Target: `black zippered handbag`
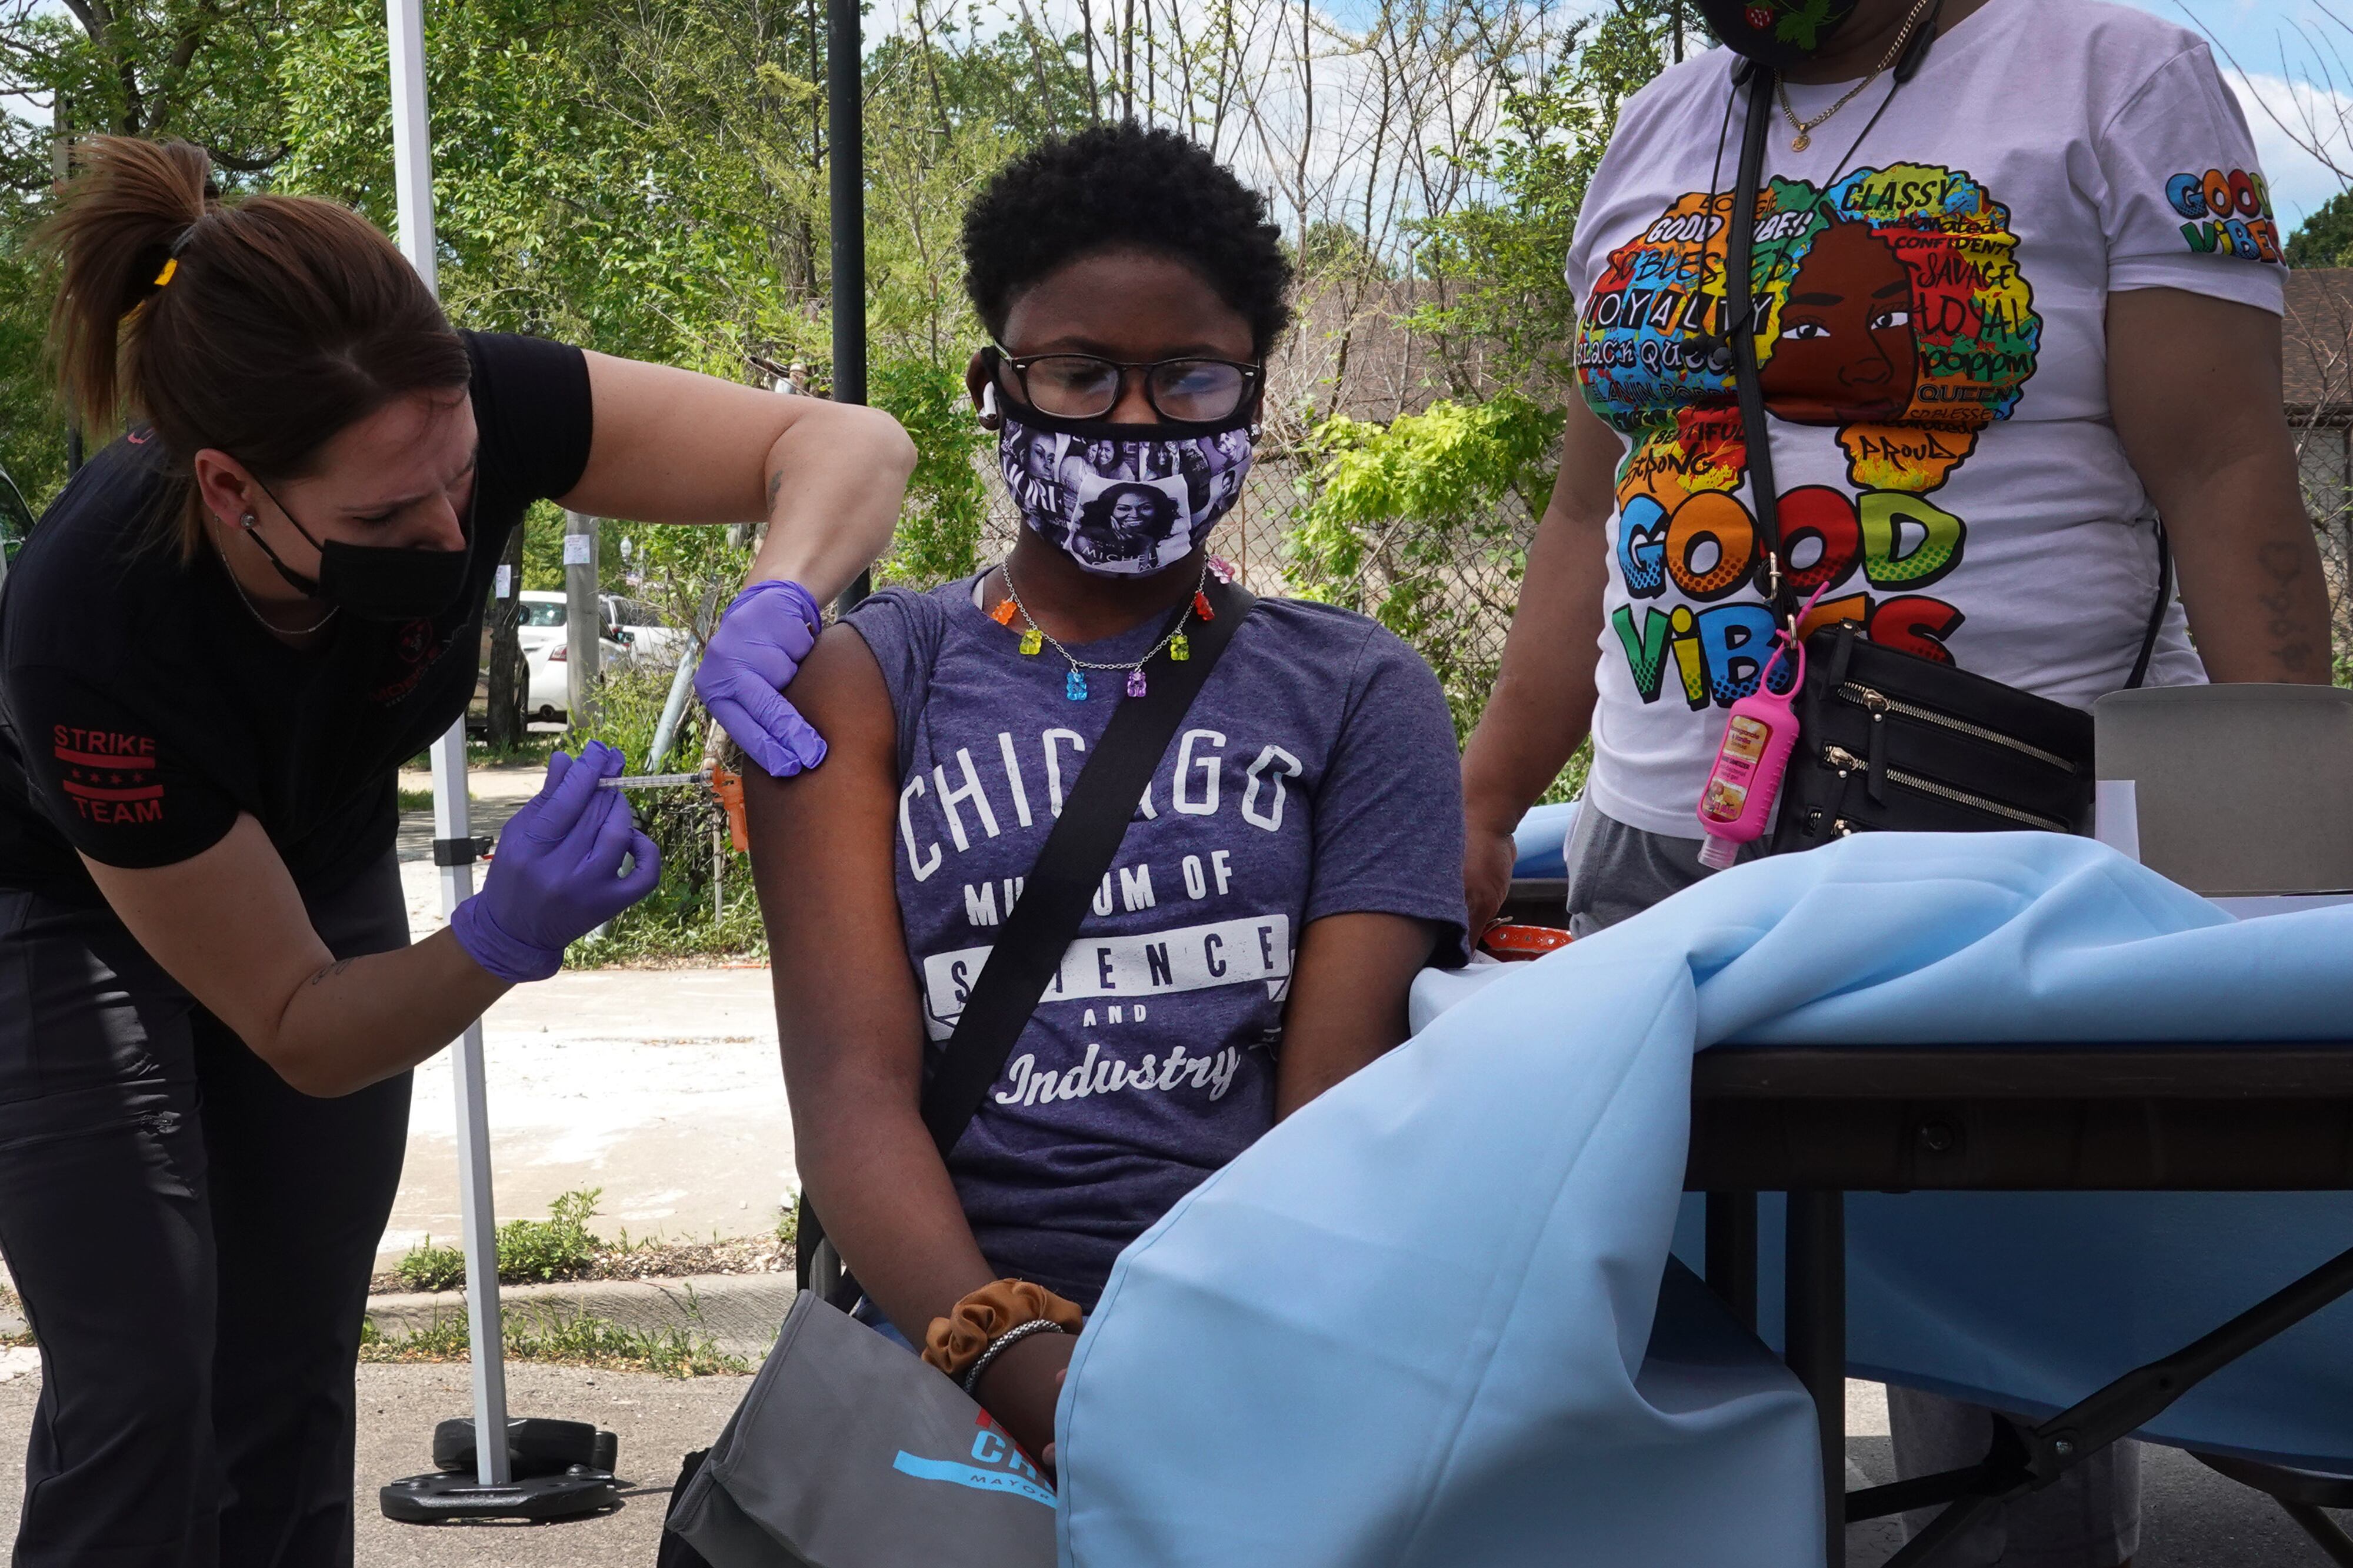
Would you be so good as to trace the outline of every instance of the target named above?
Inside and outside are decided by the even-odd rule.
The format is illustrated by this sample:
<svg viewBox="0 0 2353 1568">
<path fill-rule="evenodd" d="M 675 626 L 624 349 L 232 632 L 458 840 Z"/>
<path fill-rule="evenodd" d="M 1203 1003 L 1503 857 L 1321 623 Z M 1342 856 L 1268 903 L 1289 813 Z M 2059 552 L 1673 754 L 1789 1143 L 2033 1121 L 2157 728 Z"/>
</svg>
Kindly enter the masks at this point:
<svg viewBox="0 0 2353 1568">
<path fill-rule="evenodd" d="M 2094 726 L 2090 713 L 1945 664 L 1873 644 L 1849 622 L 1818 630 L 1806 639 L 1804 683 L 1795 704 L 1799 728 L 1766 852 L 1776 854 L 1815 847 L 1861 830 L 2089 832 L 2092 827 Z M 1725 257 L 1727 332 L 1748 460 L 1756 526 L 1764 559 L 1763 585 L 1779 623 L 1794 627 L 1799 606 L 1783 559 L 1770 440 L 1756 351 L 1752 255 L 1764 146 L 1771 118 L 1774 73 L 1755 66 L 1746 75 L 1749 97 Z M 2128 687 L 2144 681 L 2172 591 L 2169 551 L 2160 524 L 2158 592 Z"/>
</svg>

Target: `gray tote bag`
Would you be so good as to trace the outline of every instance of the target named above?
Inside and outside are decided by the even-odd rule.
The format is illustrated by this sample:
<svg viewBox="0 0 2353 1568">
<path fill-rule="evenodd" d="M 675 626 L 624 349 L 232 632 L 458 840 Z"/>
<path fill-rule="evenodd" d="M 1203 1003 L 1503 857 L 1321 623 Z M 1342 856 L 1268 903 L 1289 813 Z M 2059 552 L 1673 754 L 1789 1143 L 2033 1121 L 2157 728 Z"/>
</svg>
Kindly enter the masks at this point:
<svg viewBox="0 0 2353 1568">
<path fill-rule="evenodd" d="M 1056 1499 L 1050 1486 L 976 1402 L 917 1357 L 805 1290 L 800 1292 L 752 1387 L 674 1508 L 668 1526 L 717 1568 L 905 1568 L 916 1564 L 981 1568 L 1050 1568 L 1056 1558 Z"/>
</svg>

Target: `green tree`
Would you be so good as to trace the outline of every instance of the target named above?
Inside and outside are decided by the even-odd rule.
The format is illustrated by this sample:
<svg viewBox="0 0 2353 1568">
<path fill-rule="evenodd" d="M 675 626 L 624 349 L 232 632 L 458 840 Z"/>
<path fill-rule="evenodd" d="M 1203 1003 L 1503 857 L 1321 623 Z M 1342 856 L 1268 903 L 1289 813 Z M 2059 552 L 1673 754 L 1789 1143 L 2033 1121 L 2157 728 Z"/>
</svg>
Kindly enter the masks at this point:
<svg viewBox="0 0 2353 1568">
<path fill-rule="evenodd" d="M 206 146 L 228 185 L 249 184 L 266 174 L 283 150 L 276 130 L 281 117 L 267 63 L 283 13 L 276 0 L 227 6 L 212 0 L 0 0 L 0 101 L 13 101 L 14 110 L 0 110 L 0 466 L 37 512 L 63 483 L 66 470 L 66 420 L 50 392 L 40 350 L 50 295 L 24 246 L 48 206 L 62 135 L 96 132 L 185 138 Z"/>
<path fill-rule="evenodd" d="M 1480 197 L 1421 223 L 1417 258 L 1421 300 L 1404 322 L 1434 347 L 1451 397 L 1382 425 L 1334 416 L 1314 425 L 1306 448 L 1314 464 L 1287 574 L 1295 590 L 1366 611 L 1412 643 L 1437 668 L 1461 731 L 1467 732 L 1484 703 L 1500 657 L 1491 629 L 1509 615 L 1525 566 L 1521 531 L 1544 510 L 1567 403 L 1576 394 L 1573 358 L 1577 301 L 1561 275 L 1587 188 L 1626 98 L 1679 57 L 1686 39 L 1704 36 L 1689 0 L 1622 0 L 1599 25 L 1579 25 L 1565 59 L 1504 94 L 1499 132 L 1445 157 L 1472 179 Z"/>
<path fill-rule="evenodd" d="M 21 194 L 39 191 L 53 178 L 53 141 L 58 132 L 182 137 L 207 147 L 218 167 L 232 176 L 265 174 L 284 150 L 277 131 L 282 115 L 270 89 L 269 60 L 286 13 L 275 0 L 225 6 L 219 0 L 64 0 L 61 6 L 33 0 L 0 0 L 0 97 L 16 97 L 50 113 L 49 125 L 0 112 L 0 180 Z"/>
<path fill-rule="evenodd" d="M 1420 225 L 1418 262 L 1429 288 L 1409 323 L 1435 343 L 1455 395 L 1476 395 L 1480 380 L 1529 390 L 1541 400 L 1559 402 L 1571 395 L 1577 302 L 1561 279 L 1588 185 L 1613 133 L 1624 100 L 1680 57 L 1687 39 L 1704 37 L 1704 26 L 1689 0 L 1623 0 L 1597 25 L 1581 25 L 1570 37 L 1570 52 L 1537 79 L 1504 93 L 1499 133 L 1444 155 L 1484 195 Z"/>
<path fill-rule="evenodd" d="M 36 514 L 65 479 L 65 416 L 51 396 L 41 353 L 47 300 L 31 260 L 20 251 L 23 223 L 0 220 L 0 473 L 11 481 L 4 489 L 16 492 Z M 8 495 L 0 492 L 0 510 L 8 507 Z"/>
<path fill-rule="evenodd" d="M 988 490 L 976 460 L 995 442 L 976 422 L 959 367 L 951 371 L 916 359 L 898 358 L 887 363 L 873 379 L 873 402 L 896 416 L 916 444 L 918 458 L 890 556 L 881 564 L 882 579 L 928 586 L 977 570 L 980 533 L 987 514 Z"/>
<path fill-rule="evenodd" d="M 1370 614 L 1415 647 L 1437 671 L 1461 733 L 1468 734 L 1493 682 L 1497 658 L 1485 630 L 1509 614 L 1525 563 L 1509 500 L 1525 518 L 1540 514 L 1562 421 L 1561 412 L 1512 391 L 1478 403 L 1444 401 L 1382 425 L 1336 416 L 1317 426 L 1309 447 L 1316 462 L 1311 499 L 1293 536 L 1288 575 L 1297 592 Z"/>
<path fill-rule="evenodd" d="M 435 8 L 427 51 L 443 295 L 453 319 L 471 327 L 543 332 L 617 353 L 687 363 L 742 380 L 755 352 L 793 353 L 812 333 L 778 276 L 805 277 L 812 237 L 807 178 L 776 201 L 759 188 L 760 162 L 729 144 L 729 117 L 798 100 L 797 78 L 776 59 L 727 58 L 715 1 L 620 10 L 583 0 L 456 0 Z M 296 0 L 300 11 L 278 68 L 291 131 L 280 187 L 344 200 L 388 228 L 394 219 L 383 16 L 339 0 Z M 682 85 L 704 80 L 730 84 L 725 102 Z M 773 116 L 782 127 L 800 123 L 809 106 Z"/>
<path fill-rule="evenodd" d="M 2353 189 L 2340 193 L 2310 213 L 2291 235 L 2285 247 L 2286 259 L 2292 268 L 2335 268 L 2353 265 Z"/>
</svg>

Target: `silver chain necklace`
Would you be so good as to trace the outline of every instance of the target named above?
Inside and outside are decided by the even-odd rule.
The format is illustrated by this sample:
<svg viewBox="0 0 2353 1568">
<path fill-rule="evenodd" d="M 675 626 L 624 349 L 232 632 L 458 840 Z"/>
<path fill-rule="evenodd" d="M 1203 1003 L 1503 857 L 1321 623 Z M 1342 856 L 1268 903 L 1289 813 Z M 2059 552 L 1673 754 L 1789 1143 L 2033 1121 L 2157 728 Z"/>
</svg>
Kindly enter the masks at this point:
<svg viewBox="0 0 2353 1568">
<path fill-rule="evenodd" d="M 1894 63 L 1932 0 L 1917 0 L 1884 57 L 1870 74 L 1820 113 L 1801 121 L 1796 114 L 1787 93 L 1786 80 L 1777 80 L 1777 91 L 1782 114 L 1795 134 L 1790 144 L 1791 151 L 1804 153 L 1810 145 L 1812 130 L 1820 127 L 1874 82 Z"/>
<path fill-rule="evenodd" d="M 1000 564 L 1011 603 L 1032 632 L 1061 655 L 1070 666 L 1064 692 L 1068 700 L 1083 701 L 1089 697 L 1085 670 L 1126 672 L 1125 695 L 1142 698 L 1149 689 L 1143 667 L 1165 649 L 1178 662 L 1189 658 L 1189 648 L 1184 631 L 1194 615 L 1206 605 L 1206 585 L 1211 574 L 1211 563 L 1206 557 L 1196 590 L 1186 615 L 1140 659 L 1118 663 L 1078 660 L 1060 641 L 1042 628 L 1022 601 L 1011 574 L 1009 558 Z M 1024 652 L 1034 652 L 1034 647 L 1024 647 Z"/>
<path fill-rule="evenodd" d="M 237 596 L 253 618 L 266 630 L 277 636 L 298 637 L 311 635 L 324 628 L 340 612 L 340 605 L 331 605 L 324 616 L 311 626 L 301 628 L 286 628 L 276 626 L 266 617 L 246 592 L 216 539 L 216 552 L 224 572 Z"/>
</svg>

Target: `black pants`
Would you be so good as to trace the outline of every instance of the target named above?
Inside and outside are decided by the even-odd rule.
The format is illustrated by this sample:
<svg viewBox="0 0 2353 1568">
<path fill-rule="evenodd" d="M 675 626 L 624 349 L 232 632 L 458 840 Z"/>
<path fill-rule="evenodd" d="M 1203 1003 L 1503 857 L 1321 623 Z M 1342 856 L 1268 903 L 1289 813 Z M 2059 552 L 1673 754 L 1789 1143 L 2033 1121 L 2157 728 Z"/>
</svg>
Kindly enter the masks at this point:
<svg viewBox="0 0 2353 1568">
<path fill-rule="evenodd" d="M 406 1074 L 340 1100 L 313 1099 L 294 1091 L 164 973 L 110 914 L 0 890 L 0 1245 L 40 1345 L 44 1382 L 29 1444 L 16 1563 L 102 1568 L 319 1568 L 353 1563 L 354 1366 L 370 1271 L 396 1191 L 405 1144 L 410 1082 Z M 396 867 L 390 856 L 350 886 L 306 898 L 316 930 L 339 958 L 400 948 L 408 937 Z"/>
</svg>

